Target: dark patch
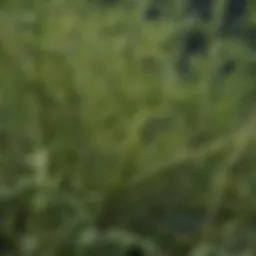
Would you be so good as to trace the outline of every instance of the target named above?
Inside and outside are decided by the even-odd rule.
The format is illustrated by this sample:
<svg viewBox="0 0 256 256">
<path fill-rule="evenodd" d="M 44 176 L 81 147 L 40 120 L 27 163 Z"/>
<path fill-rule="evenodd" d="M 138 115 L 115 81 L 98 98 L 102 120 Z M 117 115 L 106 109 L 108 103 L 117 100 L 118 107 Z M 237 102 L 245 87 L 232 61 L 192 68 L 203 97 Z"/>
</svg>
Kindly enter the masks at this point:
<svg viewBox="0 0 256 256">
<path fill-rule="evenodd" d="M 128 256 L 145 256 L 143 249 L 142 250 L 141 246 L 135 245 L 133 246 L 132 246 L 127 250 L 125 255 Z"/>
<path fill-rule="evenodd" d="M 197 54 L 203 54 L 206 52 L 207 46 L 207 39 L 203 33 L 199 31 L 195 31 L 197 32 L 192 32 L 188 34 L 185 38 L 183 42 L 184 42 L 182 52 L 181 58 L 179 60 L 178 67 L 180 71 L 184 72 L 188 72 L 190 68 L 190 59 L 192 55 Z"/>
<path fill-rule="evenodd" d="M 186 73 L 190 71 L 191 67 L 190 61 L 192 56 L 195 54 L 206 54 L 208 45 L 207 41 L 209 36 L 205 32 L 207 28 L 206 24 L 212 20 L 214 8 L 217 4 L 217 0 L 187 0 L 187 4 L 184 8 L 184 13 L 186 17 L 191 17 L 200 26 L 204 24 L 205 29 L 199 31 L 194 29 L 190 30 L 185 37 L 181 39 L 183 45 L 180 57 L 178 60 L 178 70 Z M 243 25 L 245 24 L 245 17 L 247 12 L 248 0 L 227 0 L 226 4 L 222 5 L 224 6 L 222 21 L 216 28 L 215 32 L 217 37 L 220 36 L 234 35 L 239 38 L 241 30 L 245 29 Z M 149 20 L 158 20 L 162 17 L 166 17 L 166 10 L 176 8 L 169 6 L 166 1 L 163 0 L 158 2 L 154 1 L 151 3 L 146 11 L 146 18 Z M 234 65 L 229 63 L 225 63 L 220 73 L 228 73 L 232 70 Z M 172 13 L 170 13 L 169 17 L 172 17 Z M 171 12 L 175 13 L 173 10 Z"/>
<path fill-rule="evenodd" d="M 187 4 L 183 8 L 186 15 L 195 17 L 204 21 L 207 21 L 211 19 L 215 5 L 217 2 L 217 0 L 187 0 Z M 223 21 L 223 26 L 227 28 L 242 20 L 244 18 L 248 4 L 248 0 L 227 0 L 227 3 L 222 6 L 225 6 Z M 168 6 L 168 1 L 161 0 L 155 1 L 155 0 L 150 3 L 145 16 L 148 19 L 153 20 L 161 18 L 161 16 L 165 15 L 165 11 L 169 8 L 171 13 L 175 14 L 176 12 L 172 10 L 176 7 L 173 5 Z"/>
<path fill-rule="evenodd" d="M 4 234 L 0 234 L 0 254 L 3 255 L 10 255 L 8 254 L 13 255 L 11 254 L 15 255 L 16 254 L 18 249 L 16 243 L 11 238 Z"/>
<path fill-rule="evenodd" d="M 107 5 L 111 5 L 116 4 L 120 2 L 120 0 L 90 0 L 88 1 L 94 4 Z"/>
</svg>

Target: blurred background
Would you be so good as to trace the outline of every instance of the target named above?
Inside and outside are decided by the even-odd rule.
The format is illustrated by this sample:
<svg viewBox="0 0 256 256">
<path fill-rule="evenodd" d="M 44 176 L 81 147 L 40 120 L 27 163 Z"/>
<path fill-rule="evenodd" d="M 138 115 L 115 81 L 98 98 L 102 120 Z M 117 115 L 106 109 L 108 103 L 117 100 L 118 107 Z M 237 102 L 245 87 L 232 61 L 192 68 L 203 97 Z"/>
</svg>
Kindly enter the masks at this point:
<svg viewBox="0 0 256 256">
<path fill-rule="evenodd" d="M 256 256 L 256 111 L 256 6 L 253 0 L 97 0 L 2 0 L 0 4 L 0 254 L 4 256 L 159 256 L 164 255 L 215 256 Z"/>
</svg>

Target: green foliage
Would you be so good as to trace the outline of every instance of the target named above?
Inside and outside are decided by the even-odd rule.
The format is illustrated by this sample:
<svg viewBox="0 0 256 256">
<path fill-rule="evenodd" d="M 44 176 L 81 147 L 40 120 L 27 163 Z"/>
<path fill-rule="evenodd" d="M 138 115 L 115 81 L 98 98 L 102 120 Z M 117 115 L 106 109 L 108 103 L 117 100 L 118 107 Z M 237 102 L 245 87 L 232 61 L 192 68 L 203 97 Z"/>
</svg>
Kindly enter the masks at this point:
<svg viewBox="0 0 256 256">
<path fill-rule="evenodd" d="M 256 166 L 255 73 L 251 68 L 255 63 L 255 49 L 243 38 L 212 38 L 208 56 L 193 58 L 194 70 L 188 77 L 182 77 L 175 67 L 186 26 L 181 21 L 165 20 L 154 23 L 145 21 L 140 18 L 145 6 L 143 1 L 132 1 L 110 8 L 98 8 L 89 1 L 65 1 L 50 0 L 36 2 L 36 8 L 31 9 L 31 0 L 24 5 L 9 1 L 1 6 L 0 15 L 0 231 L 0 255 L 38 256 L 79 255 L 98 256 L 105 255 L 120 256 L 193 255 L 197 256 L 220 255 L 254 255 L 256 251 L 255 203 L 256 189 Z M 239 63 L 238 68 L 226 77 L 217 79 L 218 65 L 229 58 Z"/>
</svg>

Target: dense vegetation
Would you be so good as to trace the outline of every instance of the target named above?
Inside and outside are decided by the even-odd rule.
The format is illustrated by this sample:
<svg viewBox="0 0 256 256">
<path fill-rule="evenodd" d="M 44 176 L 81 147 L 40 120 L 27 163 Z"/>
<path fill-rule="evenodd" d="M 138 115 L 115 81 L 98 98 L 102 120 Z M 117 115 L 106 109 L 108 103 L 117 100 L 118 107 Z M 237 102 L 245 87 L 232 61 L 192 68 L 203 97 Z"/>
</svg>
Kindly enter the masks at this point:
<svg viewBox="0 0 256 256">
<path fill-rule="evenodd" d="M 254 7 L 252 2 L 243 24 L 225 35 L 216 33 L 213 25 L 218 23 L 218 19 L 197 24 L 184 17 L 175 18 L 167 12 L 160 18 L 150 20 L 144 15 L 149 9 L 146 0 L 123 1 L 61 0 L 21 1 L 8 0 L 1 1 L 0 10 L 0 217 L 0 254 L 4 256 L 104 256 L 135 256 L 188 255 L 195 256 L 226 255 L 249 256 L 256 255 L 256 117 L 255 113 L 256 91 L 256 41 Z M 207 40 L 207 44 L 200 44 L 200 36 L 195 40 L 201 51 L 187 51 L 187 35 L 192 31 L 199 31 Z M 179 65 L 184 59 L 189 60 L 185 72 Z M 180 8 L 181 0 L 168 2 L 177 4 L 175 8 Z M 226 63 L 231 63 L 233 68 L 226 70 Z"/>
</svg>

